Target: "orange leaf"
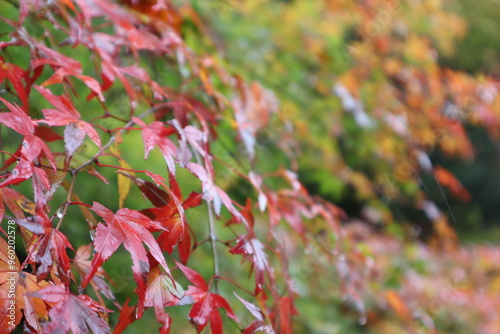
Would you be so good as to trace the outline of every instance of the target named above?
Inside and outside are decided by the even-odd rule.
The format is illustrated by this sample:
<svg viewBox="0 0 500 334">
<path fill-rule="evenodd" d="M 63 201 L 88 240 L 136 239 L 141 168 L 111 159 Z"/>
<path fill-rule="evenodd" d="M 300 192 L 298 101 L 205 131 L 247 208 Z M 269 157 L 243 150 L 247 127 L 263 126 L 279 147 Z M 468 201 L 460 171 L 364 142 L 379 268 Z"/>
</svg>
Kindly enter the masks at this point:
<svg viewBox="0 0 500 334">
<path fill-rule="evenodd" d="M 471 200 L 471 196 L 468 192 L 463 186 L 456 178 L 454 175 L 445 169 L 437 165 L 434 169 L 434 173 L 437 181 L 443 186 L 448 188 L 455 197 L 459 198 L 465 202 L 469 202 Z"/>
<path fill-rule="evenodd" d="M 391 290 L 386 293 L 386 298 L 387 302 L 389 305 L 394 311 L 398 316 L 401 319 L 406 322 L 410 321 L 411 319 L 411 315 L 410 311 L 403 300 L 401 298 L 395 291 Z"/>
</svg>

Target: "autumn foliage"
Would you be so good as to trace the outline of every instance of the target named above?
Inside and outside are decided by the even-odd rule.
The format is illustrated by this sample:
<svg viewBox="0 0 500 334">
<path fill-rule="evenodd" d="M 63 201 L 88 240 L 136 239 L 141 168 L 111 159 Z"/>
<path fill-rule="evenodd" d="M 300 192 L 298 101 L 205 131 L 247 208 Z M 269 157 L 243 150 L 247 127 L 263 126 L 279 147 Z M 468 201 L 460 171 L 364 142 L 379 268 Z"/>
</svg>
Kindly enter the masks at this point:
<svg viewBox="0 0 500 334">
<path fill-rule="evenodd" d="M 17 327 L 28 333 L 126 333 L 128 326 L 143 321 L 150 332 L 170 333 L 191 326 L 195 332 L 270 333 L 315 332 L 314 323 L 330 319 L 320 309 L 346 314 L 374 332 L 447 332 L 463 326 L 479 334 L 500 331 L 498 281 L 487 275 L 498 270 L 498 249 L 491 247 L 461 247 L 447 217 L 420 186 L 422 174 L 432 178 L 450 197 L 467 202 L 472 198 L 452 172 L 431 163 L 429 152 L 440 149 L 445 155 L 472 158 L 474 151 L 464 127 L 471 122 L 487 129 L 493 137 L 498 136 L 500 109 L 496 82 L 439 67 L 430 35 L 434 28 L 415 29 L 412 16 L 434 15 L 435 25 L 452 27 L 436 36 L 436 49 L 446 51 L 453 39 L 465 29 L 459 19 L 428 2 L 411 8 L 384 1 L 265 2 L 222 3 L 214 9 L 228 16 L 218 24 L 209 18 L 214 8 L 166 0 L 134 1 L 88 0 L 23 0 L 3 5 L 10 9 L 0 13 L 3 32 L 0 42 L 1 126 L 3 162 L 0 187 L 0 213 L 4 238 L 0 238 L 0 333 L 11 333 Z M 284 26 L 270 29 L 260 45 L 267 51 L 257 65 L 245 57 L 235 58 L 237 43 L 255 25 L 265 27 L 275 24 L 271 12 L 283 18 Z M 389 202 L 423 212 L 434 228 L 430 237 L 423 242 L 410 233 L 412 216 L 399 216 Z M 339 204 L 346 188 L 353 191 L 364 222 L 349 216 Z M 134 292 L 126 296 L 109 271 L 122 266 L 131 272 Z M 311 297 L 318 319 L 305 320 L 297 303 Z M 349 32 L 357 36 L 344 49 L 337 47 L 337 35 Z M 293 88 L 278 89 L 295 80 L 304 86 L 294 97 Z M 384 21 L 376 15 L 384 9 L 394 17 Z M 313 194 L 312 185 L 319 187 L 328 199 Z M 147 312 L 154 313 L 157 325 L 147 323 Z M 259 83 L 259 72 L 274 80 Z M 14 274 L 16 284 L 12 295 L 9 279 Z M 8 305 L 15 304 L 14 316 L 9 318 Z M 309 25 L 300 29 L 301 15 Z M 220 9 L 228 5 L 233 13 Z M 242 30 L 227 28 L 239 24 Z"/>
</svg>

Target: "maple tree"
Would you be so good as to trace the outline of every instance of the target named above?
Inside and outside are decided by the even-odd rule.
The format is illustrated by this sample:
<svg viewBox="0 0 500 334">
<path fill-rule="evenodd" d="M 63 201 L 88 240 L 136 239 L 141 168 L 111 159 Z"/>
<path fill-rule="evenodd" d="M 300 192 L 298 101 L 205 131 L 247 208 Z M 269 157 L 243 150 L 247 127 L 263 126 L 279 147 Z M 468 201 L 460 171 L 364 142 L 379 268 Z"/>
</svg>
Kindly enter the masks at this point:
<svg viewBox="0 0 500 334">
<path fill-rule="evenodd" d="M 470 195 L 450 171 L 432 164 L 428 154 L 434 149 L 466 158 L 474 154 L 464 124 L 477 123 L 496 136 L 500 123 L 496 82 L 439 67 L 431 41 L 441 51 L 447 51 L 455 37 L 463 33 L 464 23 L 432 1 L 408 6 L 384 1 L 359 2 L 343 1 L 255 1 L 219 3 L 233 8 L 220 20 L 213 19 L 213 7 L 193 1 L 25 0 L 8 2 L 9 10 L 1 14 L 0 58 L 2 159 L 0 215 L 4 222 L 2 232 L 8 241 L 15 221 L 16 247 L 0 238 L 0 302 L 4 310 L 13 302 L 16 306 L 13 323 L 4 311 L 0 324 L 1 333 L 11 333 L 17 327 L 28 333 L 120 333 L 153 315 L 158 324 L 151 332 L 170 333 L 191 324 L 196 332 L 288 333 L 315 330 L 302 318 L 299 305 L 305 296 L 315 296 L 317 314 L 338 306 L 340 298 L 359 322 L 376 332 L 454 330 L 459 322 L 441 315 L 433 303 L 444 286 L 452 297 L 447 309 L 464 313 L 470 304 L 479 306 L 466 317 L 469 328 L 487 333 L 500 329 L 496 317 L 500 297 L 488 272 L 498 270 L 498 248 L 465 248 L 460 245 L 447 217 L 420 186 L 422 175 L 430 175 L 455 198 L 469 202 Z M 426 245 L 402 231 L 411 217 L 398 217 L 391 205 L 408 205 L 424 212 L 435 228 Z M 126 263 L 131 265 L 133 292 L 124 296 L 109 271 Z M 368 224 L 356 222 L 337 204 L 351 188 Z M 359 35 L 343 49 L 339 47 L 339 33 Z M 327 200 L 310 191 L 301 181 L 320 187 Z M 369 223 L 382 225 L 399 233 L 375 232 Z M 310 266 L 297 278 L 293 269 L 305 262 Z M 433 23 L 422 27 L 418 19 L 432 14 Z M 454 277 L 457 286 L 447 287 L 443 277 Z M 255 26 L 265 27 L 265 38 L 257 36 Z M 478 253 L 484 261 L 477 269 L 473 260 Z M 15 294 L 10 294 L 12 273 L 16 277 Z M 460 267 L 476 272 L 470 276 L 461 274 Z M 277 12 L 286 24 L 275 26 Z M 491 295 L 476 287 L 482 283 Z M 409 268 L 401 275 L 398 265 Z M 390 19 L 379 14 L 388 10 Z M 419 270 L 422 261 L 430 266 Z"/>
</svg>

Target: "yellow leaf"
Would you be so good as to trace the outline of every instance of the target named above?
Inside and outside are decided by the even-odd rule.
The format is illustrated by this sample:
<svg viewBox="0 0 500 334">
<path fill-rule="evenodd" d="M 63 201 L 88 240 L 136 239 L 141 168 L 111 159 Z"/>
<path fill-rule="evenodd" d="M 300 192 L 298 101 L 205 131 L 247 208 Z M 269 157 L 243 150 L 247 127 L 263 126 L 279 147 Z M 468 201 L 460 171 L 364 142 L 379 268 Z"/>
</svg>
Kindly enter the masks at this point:
<svg viewBox="0 0 500 334">
<path fill-rule="evenodd" d="M 130 179 L 118 173 L 118 182 L 119 204 L 119 208 L 123 208 L 124 201 L 126 198 L 128 194 L 130 189 L 131 181 Z M 119 163 L 120 167 L 128 169 L 131 169 L 131 167 L 125 160 L 121 159 L 119 159 Z M 121 155 L 119 150 L 115 147 L 110 147 L 111 153 L 112 153 L 120 157 Z M 132 175 L 135 175 L 135 173 L 129 171 L 128 173 Z"/>
<path fill-rule="evenodd" d="M 26 198 L 21 199 L 23 200 L 14 200 L 14 201 L 23 211 L 32 215 L 35 215 L 35 207 L 36 207 L 35 203 L 32 202 Z"/>
</svg>

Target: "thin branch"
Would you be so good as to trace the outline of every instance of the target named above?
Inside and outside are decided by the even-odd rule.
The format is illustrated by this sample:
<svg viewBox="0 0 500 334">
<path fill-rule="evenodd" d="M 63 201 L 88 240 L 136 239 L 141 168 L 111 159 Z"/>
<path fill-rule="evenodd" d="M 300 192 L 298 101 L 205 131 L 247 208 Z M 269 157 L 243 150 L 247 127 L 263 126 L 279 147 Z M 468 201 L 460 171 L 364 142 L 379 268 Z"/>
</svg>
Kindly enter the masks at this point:
<svg viewBox="0 0 500 334">
<path fill-rule="evenodd" d="M 64 204 L 64 206 L 62 214 L 60 218 L 56 227 L 56 230 L 59 230 L 60 227 L 64 218 L 65 218 L 66 214 L 68 208 L 71 203 L 71 199 L 73 191 L 75 180 L 76 178 L 74 173 L 71 173 L 71 178 L 72 176 L 71 182 L 69 187 L 67 196 L 66 201 Z"/>
<path fill-rule="evenodd" d="M 212 204 L 213 203 L 207 202 L 207 207 L 209 226 L 209 237 L 213 258 L 213 262 L 214 276 L 213 274 L 214 282 L 214 289 L 216 294 L 219 294 L 219 265 L 218 256 L 216 248 L 217 239 L 215 231 L 215 219 Z M 198 164 L 202 165 L 200 154 L 195 150 L 193 150 L 194 155 L 196 160 Z"/>
<path fill-rule="evenodd" d="M 439 181 L 436 176 L 436 173 L 433 172 L 434 179 L 436 182 L 442 197 L 443 197 L 444 200 L 448 210 L 454 223 L 457 224 L 457 222 L 454 215 L 452 210 L 450 206 Z"/>
<path fill-rule="evenodd" d="M 215 232 L 215 222 L 213 210 L 211 203 L 207 203 L 207 207 L 209 223 L 210 242 L 212 250 L 214 263 L 214 285 L 215 293 L 219 295 L 219 268 L 218 257 L 216 249 L 216 245 L 217 239 Z"/>
</svg>

